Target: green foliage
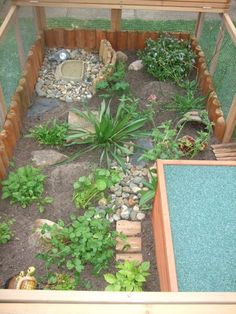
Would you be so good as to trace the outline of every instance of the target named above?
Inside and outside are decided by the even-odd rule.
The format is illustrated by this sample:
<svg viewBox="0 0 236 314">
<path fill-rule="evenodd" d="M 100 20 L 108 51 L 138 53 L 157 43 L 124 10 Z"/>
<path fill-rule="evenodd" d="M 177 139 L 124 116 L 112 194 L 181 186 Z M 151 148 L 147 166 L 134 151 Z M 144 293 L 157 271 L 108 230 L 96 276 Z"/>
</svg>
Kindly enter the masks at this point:
<svg viewBox="0 0 236 314">
<path fill-rule="evenodd" d="M 67 274 L 63 273 L 49 273 L 47 283 L 44 289 L 57 290 L 75 290 L 76 286 L 76 280 L 71 276 Z"/>
<path fill-rule="evenodd" d="M 143 285 L 146 281 L 146 279 L 149 275 L 150 262 L 144 262 L 140 264 L 136 261 L 126 261 L 123 263 L 117 263 L 116 268 L 120 270 L 114 275 L 109 273 L 104 275 L 105 280 L 109 283 L 105 290 L 108 291 L 142 291 L 142 287 Z"/>
<path fill-rule="evenodd" d="M 208 145 L 211 136 L 213 132 L 212 128 L 212 124 L 209 119 L 208 117 L 208 113 L 206 110 L 202 110 L 199 114 L 202 120 L 205 125 L 205 127 L 204 131 L 201 131 L 197 132 L 197 138 L 194 139 L 188 136 L 184 136 L 184 137 L 178 139 L 178 144 L 181 150 L 185 157 L 192 158 L 194 158 L 197 154 L 205 149 Z M 188 121 L 188 116 L 186 113 L 185 118 L 186 116 L 186 121 Z"/>
<path fill-rule="evenodd" d="M 30 129 L 30 134 L 26 136 L 32 138 L 33 138 L 39 142 L 41 144 L 53 146 L 61 146 L 65 144 L 65 140 L 69 125 L 66 123 L 62 123 L 55 120 L 47 122 L 43 125 L 39 125 L 34 127 L 34 129 Z"/>
<path fill-rule="evenodd" d="M 79 145 L 84 144 L 88 146 L 85 149 L 74 154 L 70 159 L 71 161 L 84 153 L 97 149 L 101 150 L 100 165 L 105 157 L 108 166 L 109 166 L 111 158 L 114 158 L 119 164 L 124 165 L 122 158 L 125 154 L 130 154 L 130 152 L 124 145 L 133 139 L 137 139 L 137 137 L 143 136 L 144 132 L 139 131 L 144 125 L 147 120 L 146 117 L 135 119 L 132 113 L 128 113 L 124 110 L 124 106 L 120 103 L 115 116 L 112 116 L 110 110 L 110 106 L 105 104 L 105 101 L 102 101 L 99 117 L 95 115 L 88 109 L 86 113 L 80 111 L 76 109 L 73 110 L 75 113 L 87 121 L 93 126 L 95 131 L 84 130 L 71 127 L 69 130 L 69 134 L 67 138 L 71 143 L 71 145 Z"/>
<path fill-rule="evenodd" d="M 145 152 L 144 153 L 141 157 L 141 159 L 154 161 L 158 159 L 178 159 L 183 155 L 179 148 L 178 142 L 177 141 L 177 137 L 178 135 L 175 129 L 173 129 L 171 125 L 171 121 L 167 121 L 163 123 L 158 127 L 154 128 L 152 132 L 153 148 Z"/>
<path fill-rule="evenodd" d="M 151 207 L 150 202 L 153 201 L 156 192 L 158 180 L 156 171 L 154 170 L 156 169 L 151 169 L 150 171 L 149 169 L 150 179 L 149 181 L 144 181 L 143 184 L 149 190 L 145 191 L 141 191 L 141 197 L 139 203 L 139 204 L 142 208 L 142 210 L 147 210 L 151 209 Z"/>
<path fill-rule="evenodd" d="M 10 228 L 11 228 L 11 225 L 16 221 L 13 219 L 9 219 L 11 220 L 8 220 L 4 222 L 0 223 L 0 244 L 4 244 L 10 241 L 13 235 Z"/>
<path fill-rule="evenodd" d="M 96 89 L 97 91 L 101 91 L 104 93 L 100 95 L 103 98 L 110 98 L 115 95 L 120 95 L 125 93 L 129 91 L 129 83 L 125 81 L 126 66 L 125 63 L 121 62 L 117 62 L 115 66 L 115 68 L 112 74 L 109 74 L 111 69 L 109 67 L 108 69 L 108 73 L 105 73 L 105 75 L 106 79 L 101 81 L 96 84 Z"/>
<path fill-rule="evenodd" d="M 143 51 L 139 51 L 138 55 L 142 60 L 143 64 L 147 71 L 149 73 L 159 80 L 163 81 L 170 80 L 177 82 L 181 81 L 188 76 L 189 73 L 193 66 L 195 56 L 189 47 L 189 42 L 187 41 L 179 40 L 170 36 L 162 35 L 159 39 L 155 41 L 149 38 L 146 43 L 146 47 Z"/>
<path fill-rule="evenodd" d="M 75 190 L 73 198 L 77 208 L 85 208 L 90 205 L 93 200 L 103 197 L 105 192 L 113 185 L 119 182 L 121 178 L 116 170 L 110 170 L 97 168 L 94 173 L 87 176 L 81 176 L 78 181 L 74 182 L 74 190 Z"/>
<path fill-rule="evenodd" d="M 196 81 L 187 81 L 182 84 L 182 85 L 186 90 L 186 94 L 184 95 L 175 95 L 173 98 L 173 102 L 168 106 L 172 109 L 175 109 L 178 116 L 179 115 L 180 116 L 192 110 L 200 110 L 204 109 L 205 105 L 204 101 L 206 97 L 202 96 L 197 96 L 197 85 Z"/>
<path fill-rule="evenodd" d="M 24 208 L 33 203 L 37 201 L 37 205 L 42 207 L 38 209 L 42 212 L 44 208 L 44 205 L 52 202 L 52 199 L 48 197 L 43 199 L 42 195 L 44 190 L 44 181 L 46 176 L 42 174 L 40 169 L 27 165 L 28 166 L 21 167 L 16 170 L 16 172 L 10 172 L 8 178 L 0 183 L 3 185 L 2 192 L 2 199 L 11 198 L 11 204 L 19 203 L 23 209 Z"/>
<path fill-rule="evenodd" d="M 37 257 L 45 261 L 47 269 L 54 265 L 65 271 L 73 272 L 75 278 L 78 284 L 80 275 L 86 264 L 92 264 L 94 273 L 98 274 L 102 269 L 106 269 L 110 260 L 113 256 L 116 243 L 116 238 L 119 234 L 115 231 L 110 231 L 111 223 L 100 214 L 97 213 L 95 209 L 89 209 L 85 214 L 79 217 L 71 216 L 71 222 L 66 227 L 63 221 L 59 221 L 60 228 L 56 225 L 51 226 L 45 225 L 43 226 L 42 233 L 49 231 L 51 235 L 50 248 L 45 252 L 40 253 Z"/>
</svg>

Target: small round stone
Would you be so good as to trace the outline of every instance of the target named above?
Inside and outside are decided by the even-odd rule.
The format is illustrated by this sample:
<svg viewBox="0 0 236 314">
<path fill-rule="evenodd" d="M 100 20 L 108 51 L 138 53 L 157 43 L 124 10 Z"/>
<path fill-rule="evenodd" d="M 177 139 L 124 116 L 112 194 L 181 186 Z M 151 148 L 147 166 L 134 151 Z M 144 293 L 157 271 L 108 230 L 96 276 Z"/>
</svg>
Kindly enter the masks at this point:
<svg viewBox="0 0 236 314">
<path fill-rule="evenodd" d="M 137 220 L 141 221 L 142 220 L 145 218 L 145 214 L 140 212 L 140 213 L 137 214 Z"/>
</svg>

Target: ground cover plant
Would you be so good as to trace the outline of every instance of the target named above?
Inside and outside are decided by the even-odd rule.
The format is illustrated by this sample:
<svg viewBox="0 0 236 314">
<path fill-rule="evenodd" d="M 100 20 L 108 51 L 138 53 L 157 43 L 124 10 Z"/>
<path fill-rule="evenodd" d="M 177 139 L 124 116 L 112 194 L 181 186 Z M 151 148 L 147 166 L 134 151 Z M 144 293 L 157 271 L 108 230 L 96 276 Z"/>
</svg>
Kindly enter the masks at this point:
<svg viewBox="0 0 236 314">
<path fill-rule="evenodd" d="M 114 254 L 114 249 L 116 242 L 116 237 L 121 235 L 109 228 L 111 224 L 103 215 L 98 213 L 95 209 L 88 209 L 81 217 L 71 216 L 71 221 L 67 226 L 63 221 L 59 221 L 58 224 L 61 228 L 56 225 L 50 226 L 46 224 L 43 226 L 42 233 L 47 232 L 51 232 L 50 248 L 45 252 L 40 253 L 37 257 L 45 262 L 46 267 L 49 269 L 54 265 L 65 271 L 72 273 L 78 286 L 80 280 L 80 276 L 86 264 L 92 264 L 94 274 L 98 274 L 103 270 L 107 268 L 110 261 Z"/>
<path fill-rule="evenodd" d="M 126 261 L 123 263 L 119 263 L 115 266 L 118 270 L 118 272 L 114 275 L 108 273 L 104 275 L 105 280 L 110 284 L 106 287 L 106 291 L 142 291 L 142 287 L 145 282 L 147 277 L 149 276 L 149 272 L 148 271 L 150 267 L 150 263 L 148 262 L 144 262 L 140 264 L 139 262 L 135 261 Z"/>
<path fill-rule="evenodd" d="M 43 125 L 39 125 L 34 127 L 35 128 L 30 129 L 30 134 L 26 136 L 36 139 L 40 144 L 52 146 L 61 146 L 65 144 L 66 136 L 69 127 L 67 123 L 62 123 L 55 120 L 47 122 Z"/>
<path fill-rule="evenodd" d="M 77 208 L 86 208 L 92 204 L 92 201 L 98 200 L 105 197 L 105 192 L 111 187 L 120 181 L 121 177 L 118 172 L 119 171 L 97 168 L 94 173 L 92 173 L 88 176 L 83 176 L 78 179 L 74 184 L 74 192 L 73 199 Z"/>
<path fill-rule="evenodd" d="M 1 182 L 2 186 L 3 186 L 2 191 L 2 199 L 10 198 L 11 204 L 19 203 L 23 209 L 29 205 L 36 202 L 38 206 L 40 212 L 44 212 L 44 205 L 49 204 L 53 201 L 51 197 L 43 197 L 45 175 L 38 169 L 28 165 L 28 166 L 18 168 L 15 172 L 10 172 L 10 173 L 7 179 Z"/>
<path fill-rule="evenodd" d="M 195 58 L 194 54 L 189 47 L 190 43 L 187 41 L 179 40 L 170 36 L 165 35 L 161 35 L 161 37 L 157 40 L 148 39 L 146 42 L 146 48 L 142 50 L 138 54 L 142 61 L 148 73 L 149 73 L 159 80 L 163 81 L 170 80 L 180 83 L 183 79 L 187 78 L 195 62 Z"/>
<path fill-rule="evenodd" d="M 114 67 L 112 74 L 110 76 L 110 68 L 107 69 L 108 73 L 105 73 L 105 79 L 100 81 L 96 84 L 96 90 L 101 92 L 100 96 L 103 98 L 108 99 L 114 96 L 115 95 L 121 95 L 129 92 L 129 85 L 127 81 L 125 79 L 126 69 L 126 65 L 125 63 L 120 61 L 119 63 L 118 61 Z"/>
<path fill-rule="evenodd" d="M 10 219 L 2 222 L 0 222 L 0 244 L 4 244 L 8 242 L 13 238 L 13 234 L 11 230 L 11 226 L 15 221 L 14 219 Z M 1 220 L 3 219 L 0 216 Z"/>
</svg>

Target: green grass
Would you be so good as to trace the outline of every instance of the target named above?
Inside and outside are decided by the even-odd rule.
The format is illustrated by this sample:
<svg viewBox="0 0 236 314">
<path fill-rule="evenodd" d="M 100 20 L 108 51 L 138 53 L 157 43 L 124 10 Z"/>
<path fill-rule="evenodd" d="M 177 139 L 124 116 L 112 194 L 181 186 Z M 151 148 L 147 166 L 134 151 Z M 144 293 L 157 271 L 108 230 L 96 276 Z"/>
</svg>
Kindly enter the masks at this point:
<svg viewBox="0 0 236 314">
<path fill-rule="evenodd" d="M 230 39 L 229 35 L 226 33 L 222 48 L 217 69 L 214 78 L 215 88 L 222 104 L 222 108 L 226 117 L 233 98 L 233 96 L 236 92 L 236 48 Z M 15 40 L 14 31 L 9 31 L 5 39 L 0 45 L 0 79 L 4 92 L 7 104 L 9 104 L 11 95 L 13 94 L 20 75 L 20 71 Z M 132 20 L 122 20 L 122 29 L 125 30 L 175 31 L 185 31 L 193 33 L 195 25 L 195 21 L 176 20 L 156 21 L 146 21 L 138 19 Z M 50 28 L 57 27 L 71 28 L 75 27 L 79 28 L 102 29 L 110 29 L 111 25 L 110 21 L 105 19 L 91 20 L 79 20 L 75 18 L 62 17 L 60 18 L 48 18 L 48 25 Z M 214 48 L 219 28 L 219 21 L 212 20 L 205 22 L 200 42 L 209 64 Z M 29 51 L 28 50 L 33 41 L 32 20 L 23 18 L 20 22 L 21 30 L 22 34 L 25 34 L 24 39 L 25 51 Z"/>
</svg>

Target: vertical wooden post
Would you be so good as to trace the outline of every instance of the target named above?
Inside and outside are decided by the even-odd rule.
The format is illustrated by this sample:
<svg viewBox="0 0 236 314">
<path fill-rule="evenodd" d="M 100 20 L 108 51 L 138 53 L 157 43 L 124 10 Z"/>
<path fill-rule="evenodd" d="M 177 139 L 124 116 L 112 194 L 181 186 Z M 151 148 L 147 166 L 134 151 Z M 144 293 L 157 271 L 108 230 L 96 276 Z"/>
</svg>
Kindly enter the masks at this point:
<svg viewBox="0 0 236 314">
<path fill-rule="evenodd" d="M 121 20 L 122 10 L 120 9 L 111 9 L 111 22 L 112 30 L 115 31 L 120 31 L 121 27 Z"/>
<path fill-rule="evenodd" d="M 236 93 L 235 95 L 232 104 L 227 117 L 226 122 L 226 128 L 223 139 L 223 143 L 229 143 L 230 141 L 235 128 L 236 128 Z"/>
<path fill-rule="evenodd" d="M 202 29 L 204 22 L 205 13 L 204 12 L 200 12 L 199 11 L 198 16 L 195 28 L 195 37 L 199 40 L 202 30 Z"/>
<path fill-rule="evenodd" d="M 44 31 L 45 28 L 46 30 L 47 25 L 46 21 L 46 17 L 45 8 L 43 7 L 35 7 L 34 10 L 36 24 L 37 30 L 38 35 Z"/>
<path fill-rule="evenodd" d="M 219 56 L 221 47 L 223 42 L 225 31 L 224 21 L 223 23 L 222 21 L 220 28 L 217 39 L 216 44 L 213 55 L 211 61 L 210 66 L 210 70 L 209 70 L 212 77 L 216 69 L 217 63 Z"/>
<path fill-rule="evenodd" d="M 0 126 L 4 126 L 2 125 L 4 124 L 7 113 L 6 103 L 5 102 L 4 96 L 1 85 L 0 83 Z"/>
<path fill-rule="evenodd" d="M 24 69 L 25 61 L 25 56 L 23 43 L 21 34 L 20 33 L 19 23 L 18 16 L 19 8 L 17 8 L 17 9 L 14 22 L 15 28 L 16 41 L 18 50 L 19 57 L 21 69 L 23 70 Z"/>
</svg>

